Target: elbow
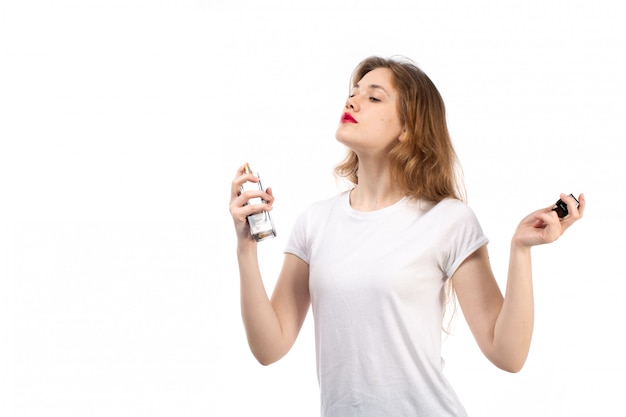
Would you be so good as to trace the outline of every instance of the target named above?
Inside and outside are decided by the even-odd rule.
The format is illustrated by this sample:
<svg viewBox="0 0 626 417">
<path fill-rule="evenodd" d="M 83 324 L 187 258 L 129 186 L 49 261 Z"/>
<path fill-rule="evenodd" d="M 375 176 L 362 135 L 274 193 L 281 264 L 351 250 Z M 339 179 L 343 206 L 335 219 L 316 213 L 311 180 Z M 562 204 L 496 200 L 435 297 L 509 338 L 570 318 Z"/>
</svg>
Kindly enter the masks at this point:
<svg viewBox="0 0 626 417">
<path fill-rule="evenodd" d="M 273 364 L 273 363 L 277 362 L 278 359 L 275 359 L 267 357 L 259 356 L 255 355 L 255 357 L 259 364 L 260 364 L 265 367 L 266 367 Z"/>
<path fill-rule="evenodd" d="M 485 351 L 487 358 L 499 369 L 509 373 L 519 373 L 523 368 L 526 362 L 530 348 L 530 339 L 522 341 L 513 341 L 503 344 L 495 344 L 491 346 L 491 349 Z"/>
<path fill-rule="evenodd" d="M 285 343 L 284 341 L 276 340 L 256 340 L 249 338 L 248 341 L 248 345 L 253 356 L 262 366 L 268 366 L 278 361 L 286 355 L 293 343 Z"/>
<path fill-rule="evenodd" d="M 284 354 L 268 352 L 264 351 L 258 351 L 252 350 L 253 355 L 258 362 L 263 366 L 267 366 L 271 365 L 281 359 L 284 355 Z"/>
<path fill-rule="evenodd" d="M 495 366 L 502 370 L 506 372 L 513 373 L 519 373 L 522 369 L 526 360 L 525 356 L 522 358 L 513 358 L 509 357 L 499 361 L 492 361 Z"/>
<path fill-rule="evenodd" d="M 505 366 L 497 366 L 502 370 L 511 373 L 516 373 L 520 372 L 523 367 L 523 363 L 521 364 L 509 364 Z"/>
</svg>

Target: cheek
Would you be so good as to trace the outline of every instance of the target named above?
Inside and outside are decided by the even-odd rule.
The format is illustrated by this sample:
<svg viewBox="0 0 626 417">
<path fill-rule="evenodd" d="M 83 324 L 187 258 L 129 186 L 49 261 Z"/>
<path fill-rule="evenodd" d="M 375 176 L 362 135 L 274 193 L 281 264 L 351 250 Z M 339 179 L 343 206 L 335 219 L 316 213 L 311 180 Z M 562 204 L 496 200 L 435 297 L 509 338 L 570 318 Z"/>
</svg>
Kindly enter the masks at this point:
<svg viewBox="0 0 626 417">
<path fill-rule="evenodd" d="M 393 118 L 385 116 L 381 116 L 378 121 L 378 123 L 379 127 L 388 129 L 393 128 L 395 124 Z"/>
<path fill-rule="evenodd" d="M 391 134 L 395 134 L 397 132 L 401 132 L 402 128 L 401 124 L 397 118 L 391 117 L 381 117 L 379 121 L 380 130 L 384 130 Z"/>
</svg>

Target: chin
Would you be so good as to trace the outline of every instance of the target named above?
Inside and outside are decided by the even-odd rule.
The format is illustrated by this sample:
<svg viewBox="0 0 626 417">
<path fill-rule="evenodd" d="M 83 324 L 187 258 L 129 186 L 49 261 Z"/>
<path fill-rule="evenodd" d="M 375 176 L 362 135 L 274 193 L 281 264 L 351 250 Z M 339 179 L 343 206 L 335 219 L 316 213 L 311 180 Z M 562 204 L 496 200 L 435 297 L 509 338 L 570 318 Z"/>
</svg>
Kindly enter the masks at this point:
<svg viewBox="0 0 626 417">
<path fill-rule="evenodd" d="M 346 133 L 342 131 L 341 126 L 337 129 L 335 136 L 336 140 L 346 146 L 350 147 L 350 143 L 352 143 L 352 142 Z"/>
</svg>

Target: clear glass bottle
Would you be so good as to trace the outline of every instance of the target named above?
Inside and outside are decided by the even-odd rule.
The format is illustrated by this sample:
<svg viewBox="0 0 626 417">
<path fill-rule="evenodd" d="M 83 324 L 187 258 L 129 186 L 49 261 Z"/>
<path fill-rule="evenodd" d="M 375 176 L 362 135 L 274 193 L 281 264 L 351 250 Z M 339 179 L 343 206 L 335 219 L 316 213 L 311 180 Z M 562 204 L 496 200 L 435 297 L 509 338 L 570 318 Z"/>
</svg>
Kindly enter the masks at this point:
<svg viewBox="0 0 626 417">
<path fill-rule="evenodd" d="M 260 213 L 249 215 L 247 219 L 250 229 L 251 234 L 256 241 L 259 242 L 276 236 L 274 224 L 269 212 L 265 211 Z M 252 171 L 247 163 L 245 166 L 245 172 L 248 174 L 252 174 L 259 178 L 259 183 L 247 182 L 242 185 L 241 192 L 259 190 L 264 191 L 259 174 Z M 247 203 L 248 205 L 261 204 L 266 202 L 260 198 L 256 197 L 257 198 L 251 198 Z"/>
</svg>

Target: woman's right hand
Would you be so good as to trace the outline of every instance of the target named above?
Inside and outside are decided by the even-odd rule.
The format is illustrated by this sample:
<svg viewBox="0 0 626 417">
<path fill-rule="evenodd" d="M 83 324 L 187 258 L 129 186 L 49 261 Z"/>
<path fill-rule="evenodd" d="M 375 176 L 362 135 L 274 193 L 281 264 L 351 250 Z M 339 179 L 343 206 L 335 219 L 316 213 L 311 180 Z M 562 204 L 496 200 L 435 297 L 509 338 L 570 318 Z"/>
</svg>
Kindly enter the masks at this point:
<svg viewBox="0 0 626 417">
<path fill-rule="evenodd" d="M 246 165 L 244 163 L 237 171 L 236 175 L 231 184 L 231 195 L 229 209 L 234 222 L 236 232 L 238 241 L 246 241 L 255 242 L 254 238 L 252 238 L 247 220 L 247 216 L 265 211 L 272 211 L 274 199 L 271 188 L 267 188 L 265 191 L 259 190 L 241 192 L 242 185 L 248 181 L 256 183 L 260 181 L 254 174 L 246 174 L 245 169 Z M 262 204 L 246 204 L 250 199 L 259 197 L 266 203 Z"/>
</svg>

